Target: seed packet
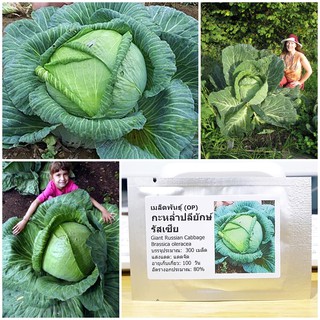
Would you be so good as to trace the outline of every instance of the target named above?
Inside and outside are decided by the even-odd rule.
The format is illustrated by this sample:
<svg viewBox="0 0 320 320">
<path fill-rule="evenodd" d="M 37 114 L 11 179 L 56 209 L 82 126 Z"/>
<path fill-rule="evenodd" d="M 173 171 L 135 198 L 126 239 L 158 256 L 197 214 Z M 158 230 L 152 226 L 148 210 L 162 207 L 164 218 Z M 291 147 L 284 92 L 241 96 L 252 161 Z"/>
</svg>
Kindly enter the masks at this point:
<svg viewBox="0 0 320 320">
<path fill-rule="evenodd" d="M 310 298 L 311 282 L 311 183 L 309 178 L 264 177 L 240 177 L 196 178 L 129 178 L 129 219 L 130 261 L 133 299 L 142 300 L 171 300 L 194 301 L 237 300 L 269 300 Z"/>
</svg>

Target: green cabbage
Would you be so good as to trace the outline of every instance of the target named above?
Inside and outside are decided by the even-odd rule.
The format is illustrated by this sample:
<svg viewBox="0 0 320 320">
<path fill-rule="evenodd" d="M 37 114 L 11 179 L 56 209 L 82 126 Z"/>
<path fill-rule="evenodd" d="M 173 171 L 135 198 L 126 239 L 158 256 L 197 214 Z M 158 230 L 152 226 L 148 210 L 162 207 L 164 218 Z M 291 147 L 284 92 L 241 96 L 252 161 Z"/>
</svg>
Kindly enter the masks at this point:
<svg viewBox="0 0 320 320">
<path fill-rule="evenodd" d="M 79 189 L 71 193 L 57 197 L 47 201 L 40 205 L 22 232 L 17 236 L 12 236 L 12 228 L 20 219 L 15 217 L 8 220 L 3 224 L 3 239 L 2 243 L 3 263 L 3 317 L 33 318 L 44 317 L 50 318 L 55 317 L 75 318 L 90 317 L 119 317 L 119 227 L 117 215 L 115 221 L 111 224 L 105 224 L 102 220 L 101 213 L 93 207 L 88 192 Z M 107 205 L 108 211 L 117 214 L 117 210 L 115 206 Z"/>
<path fill-rule="evenodd" d="M 177 10 L 163 6 L 145 6 L 139 3 L 74 3 L 61 8 L 53 7 L 42 8 L 32 13 L 32 19 L 19 20 L 6 27 L 3 44 L 3 142 L 6 147 L 38 142 L 51 133 L 61 138 L 63 143 L 67 145 L 96 149 L 100 158 L 191 158 L 196 156 L 197 149 L 198 49 L 198 25 L 196 20 Z"/>
<path fill-rule="evenodd" d="M 224 230 L 217 232 L 222 239 L 225 245 L 231 250 L 238 253 L 252 253 L 258 250 L 263 238 L 263 233 L 262 228 L 260 224 L 255 216 L 253 217 L 249 215 L 240 215 L 229 221 L 223 229 Z"/>
<path fill-rule="evenodd" d="M 90 274 L 94 268 L 94 264 L 91 258 L 90 249 L 87 245 L 86 242 L 91 233 L 87 227 L 81 224 L 73 222 L 66 222 L 56 227 L 53 231 L 47 244 L 47 247 L 43 258 L 42 269 L 56 278 L 72 282 L 76 282 L 81 280 Z"/>
<path fill-rule="evenodd" d="M 209 96 L 209 100 L 212 105 L 217 111 L 217 123 L 223 135 L 230 138 L 239 137 L 250 134 L 255 130 L 261 130 L 265 124 L 286 128 L 296 122 L 297 118 L 297 114 L 296 109 L 298 105 L 299 88 L 291 89 L 278 87 L 284 73 L 284 66 L 283 62 L 280 58 L 266 50 L 258 50 L 250 45 L 242 44 L 236 45 L 227 47 L 222 50 L 222 67 L 218 64 L 215 65 L 215 70 L 211 77 L 212 83 L 215 89 Z"/>
<path fill-rule="evenodd" d="M 274 243 L 275 227 L 274 223 L 275 219 L 274 206 L 267 204 L 261 204 L 255 201 L 238 201 L 233 204 L 228 206 L 222 206 L 216 209 L 215 216 L 215 241 L 216 265 L 226 262 L 236 266 L 242 266 L 246 273 L 271 273 L 275 272 L 275 252 Z"/>
</svg>

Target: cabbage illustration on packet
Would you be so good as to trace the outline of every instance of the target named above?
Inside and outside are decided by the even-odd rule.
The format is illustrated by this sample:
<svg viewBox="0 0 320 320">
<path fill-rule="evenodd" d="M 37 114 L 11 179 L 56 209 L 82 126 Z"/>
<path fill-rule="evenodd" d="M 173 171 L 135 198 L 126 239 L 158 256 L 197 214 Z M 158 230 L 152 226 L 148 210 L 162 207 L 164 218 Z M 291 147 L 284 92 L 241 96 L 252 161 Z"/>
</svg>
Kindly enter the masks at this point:
<svg viewBox="0 0 320 320">
<path fill-rule="evenodd" d="M 275 207 L 271 204 L 262 204 L 257 201 L 237 201 L 230 205 L 218 207 L 215 212 L 215 248 L 216 256 L 215 258 L 216 268 L 222 264 L 227 264 L 237 267 L 242 267 L 244 273 L 275 273 Z"/>
</svg>

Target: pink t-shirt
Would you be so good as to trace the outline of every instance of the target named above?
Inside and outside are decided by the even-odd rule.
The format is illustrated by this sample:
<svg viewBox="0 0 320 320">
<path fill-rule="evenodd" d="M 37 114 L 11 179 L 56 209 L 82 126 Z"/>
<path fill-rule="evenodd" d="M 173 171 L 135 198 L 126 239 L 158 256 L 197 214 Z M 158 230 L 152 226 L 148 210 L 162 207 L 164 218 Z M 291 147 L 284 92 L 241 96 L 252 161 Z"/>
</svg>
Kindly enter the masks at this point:
<svg viewBox="0 0 320 320">
<path fill-rule="evenodd" d="M 79 187 L 71 180 L 69 180 L 68 184 L 62 189 L 61 190 L 57 188 L 52 180 L 51 179 L 46 188 L 37 198 L 40 203 L 42 203 L 49 199 L 65 194 L 66 194 L 78 189 Z"/>
</svg>

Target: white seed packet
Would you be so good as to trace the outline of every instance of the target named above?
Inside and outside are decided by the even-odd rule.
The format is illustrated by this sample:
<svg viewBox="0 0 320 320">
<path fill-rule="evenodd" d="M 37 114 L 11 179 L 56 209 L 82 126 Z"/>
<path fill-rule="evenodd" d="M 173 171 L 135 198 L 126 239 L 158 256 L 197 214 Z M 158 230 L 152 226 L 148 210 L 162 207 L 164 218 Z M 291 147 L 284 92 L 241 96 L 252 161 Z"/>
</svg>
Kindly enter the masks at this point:
<svg viewBox="0 0 320 320">
<path fill-rule="evenodd" d="M 129 226 L 130 258 L 133 299 L 146 300 L 212 301 L 217 300 L 269 300 L 310 298 L 311 286 L 311 182 L 309 178 L 259 177 L 239 177 L 193 178 L 129 178 Z"/>
</svg>

